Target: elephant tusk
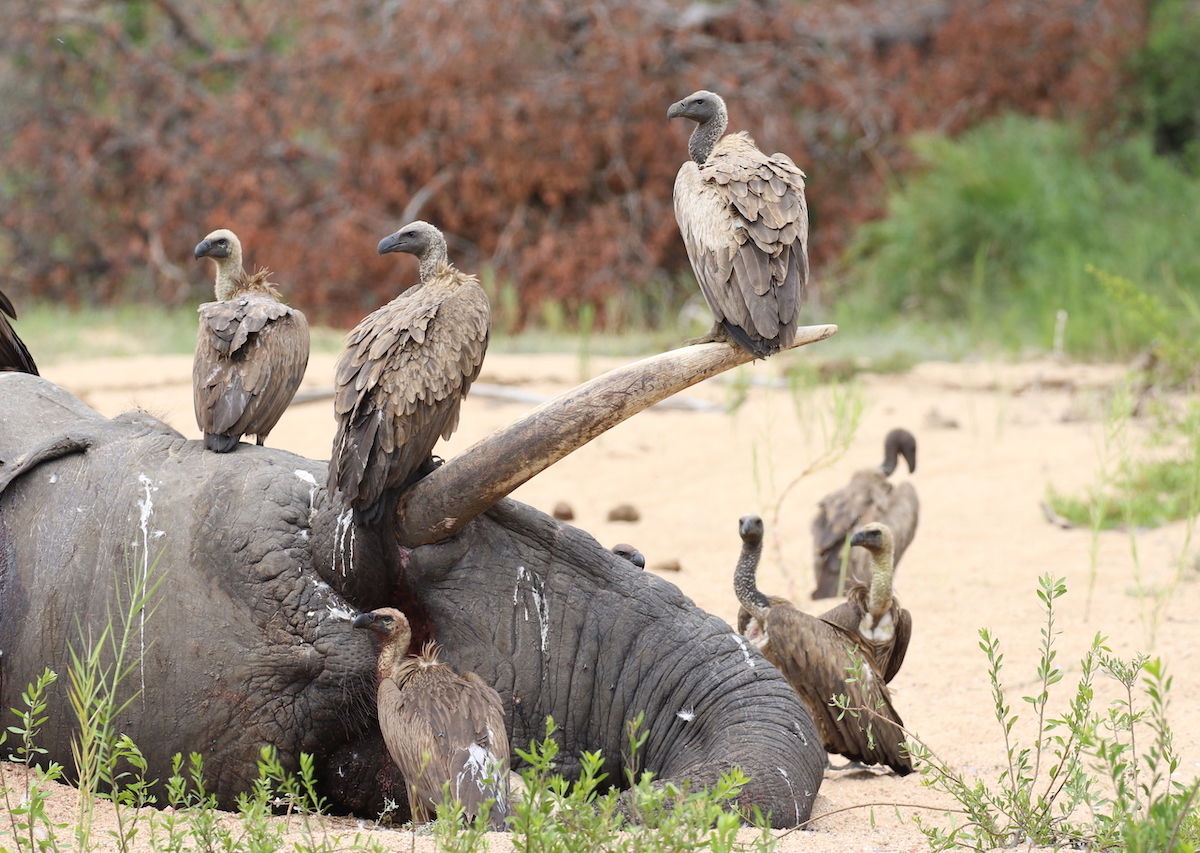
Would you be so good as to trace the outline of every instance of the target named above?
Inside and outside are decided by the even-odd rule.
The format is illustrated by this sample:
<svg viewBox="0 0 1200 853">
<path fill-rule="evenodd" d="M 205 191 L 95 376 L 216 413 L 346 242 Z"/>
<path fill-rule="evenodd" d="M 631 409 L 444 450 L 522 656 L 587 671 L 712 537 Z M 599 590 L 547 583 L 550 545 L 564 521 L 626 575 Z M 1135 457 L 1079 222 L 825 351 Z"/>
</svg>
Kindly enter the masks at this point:
<svg viewBox="0 0 1200 853">
<path fill-rule="evenodd" d="M 704 343 L 676 349 L 614 369 L 546 402 L 513 424 L 487 436 L 413 485 L 401 498 L 397 510 L 397 539 L 409 548 L 445 540 L 529 479 L 607 430 L 660 401 L 706 379 L 752 360 L 753 356 L 737 345 L 724 343 Z M 836 324 L 798 327 L 793 348 L 825 340 L 837 332 Z"/>
</svg>

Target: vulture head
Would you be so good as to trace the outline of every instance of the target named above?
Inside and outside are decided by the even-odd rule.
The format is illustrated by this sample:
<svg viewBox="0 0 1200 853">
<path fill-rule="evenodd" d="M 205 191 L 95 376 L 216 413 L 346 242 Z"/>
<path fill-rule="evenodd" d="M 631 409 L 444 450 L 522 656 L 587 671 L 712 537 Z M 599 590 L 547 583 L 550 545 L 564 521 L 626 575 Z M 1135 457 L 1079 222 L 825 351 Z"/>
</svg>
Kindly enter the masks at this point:
<svg viewBox="0 0 1200 853">
<path fill-rule="evenodd" d="M 238 237 L 229 229 L 216 229 L 209 234 L 194 248 L 194 257 L 198 259 L 206 257 L 213 261 L 216 268 L 216 279 L 215 290 L 218 300 L 230 299 L 235 291 L 234 280 L 243 274 L 242 257 L 242 248 Z"/>
<path fill-rule="evenodd" d="M 739 533 L 742 541 L 748 545 L 757 545 L 761 543 L 764 532 L 763 520 L 758 515 L 748 515 L 742 517 L 739 521 Z"/>
<path fill-rule="evenodd" d="M 885 476 L 890 476 L 896 468 L 898 455 L 903 457 L 907 463 L 909 472 L 915 472 L 916 464 L 916 441 L 912 433 L 902 428 L 897 428 L 890 431 L 885 438 L 885 457 L 881 469 Z"/>
<path fill-rule="evenodd" d="M 619 543 L 611 549 L 614 554 L 628 561 L 638 568 L 644 570 L 646 563 L 644 555 L 632 545 L 625 543 Z"/>
<path fill-rule="evenodd" d="M 394 666 L 400 663 L 409 650 L 411 635 L 410 625 L 405 615 L 395 608 L 385 607 L 357 615 L 352 622 L 352 628 L 369 630 L 381 637 L 382 643 L 377 669 L 381 678 L 389 677 Z"/>
<path fill-rule="evenodd" d="M 377 250 L 379 254 L 401 252 L 423 257 L 431 251 L 440 251 L 444 256 L 446 249 L 446 242 L 441 231 L 429 223 L 418 220 L 406 225 L 399 230 L 383 238 L 378 244 Z"/>
<path fill-rule="evenodd" d="M 685 118 L 703 124 L 717 117 L 723 117 L 727 114 L 725 102 L 719 95 L 707 90 L 700 90 L 669 106 L 667 118 Z"/>
<path fill-rule="evenodd" d="M 894 547 L 893 534 L 888 526 L 879 522 L 872 522 L 857 530 L 850 539 L 851 546 L 857 546 L 865 548 L 873 554 L 878 555 L 891 552 Z"/>
<path fill-rule="evenodd" d="M 241 257 L 241 245 L 237 236 L 231 231 L 227 229 L 217 229 L 210 233 L 195 247 L 194 254 L 195 259 L 208 257 L 220 266 L 223 261 L 236 260 L 240 265 Z"/>
</svg>

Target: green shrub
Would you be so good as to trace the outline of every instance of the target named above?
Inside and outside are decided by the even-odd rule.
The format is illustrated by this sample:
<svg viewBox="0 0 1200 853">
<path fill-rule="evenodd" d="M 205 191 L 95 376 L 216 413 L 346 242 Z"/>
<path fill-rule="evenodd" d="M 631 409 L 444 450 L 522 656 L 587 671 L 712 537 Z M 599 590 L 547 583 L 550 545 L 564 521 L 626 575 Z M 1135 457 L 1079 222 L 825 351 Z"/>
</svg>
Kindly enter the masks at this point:
<svg viewBox="0 0 1200 853">
<path fill-rule="evenodd" d="M 981 125 L 957 139 L 918 134 L 910 143 L 925 167 L 890 193 L 885 218 L 862 227 L 847 257 L 855 305 L 865 319 L 883 321 L 898 314 L 967 323 L 976 340 L 999 341 L 1012 348 L 1033 344 L 1048 349 L 1054 338 L 1057 311 L 1066 310 L 1064 350 L 1081 355 L 1127 356 L 1157 338 L 1196 329 L 1192 313 L 1174 310 L 1200 277 L 1200 258 L 1193 250 L 1194 214 L 1200 207 L 1200 182 L 1171 159 L 1158 156 L 1147 133 L 1096 145 L 1075 125 L 1009 115 Z M 1163 300 L 1168 320 L 1186 324 L 1176 328 L 1157 328 L 1141 322 L 1132 327 L 1123 308 L 1089 269 L 1089 265 L 1140 284 Z"/>
</svg>

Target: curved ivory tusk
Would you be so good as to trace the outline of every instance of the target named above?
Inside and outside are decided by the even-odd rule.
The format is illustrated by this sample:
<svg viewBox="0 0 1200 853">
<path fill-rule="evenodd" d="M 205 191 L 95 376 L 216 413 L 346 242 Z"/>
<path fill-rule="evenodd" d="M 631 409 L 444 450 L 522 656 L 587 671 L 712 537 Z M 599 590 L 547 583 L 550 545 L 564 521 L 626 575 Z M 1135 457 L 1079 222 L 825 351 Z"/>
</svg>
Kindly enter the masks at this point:
<svg viewBox="0 0 1200 853">
<path fill-rule="evenodd" d="M 654 404 L 705 379 L 754 359 L 752 355 L 734 344 L 706 343 L 673 350 L 616 368 L 546 402 L 510 426 L 492 433 L 418 482 L 403 495 L 398 510 L 397 538 L 404 546 L 413 547 L 443 540 L 461 530 L 469 521 L 540 472 L 605 431 Z M 825 340 L 837 332 L 836 324 L 799 327 L 793 347 Z"/>
</svg>

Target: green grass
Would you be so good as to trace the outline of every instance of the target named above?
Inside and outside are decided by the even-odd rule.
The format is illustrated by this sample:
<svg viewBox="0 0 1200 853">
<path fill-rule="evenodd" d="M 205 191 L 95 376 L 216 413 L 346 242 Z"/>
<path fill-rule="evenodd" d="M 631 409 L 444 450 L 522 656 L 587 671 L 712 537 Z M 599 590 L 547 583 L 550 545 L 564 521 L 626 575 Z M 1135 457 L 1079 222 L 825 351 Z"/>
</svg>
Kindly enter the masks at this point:
<svg viewBox="0 0 1200 853">
<path fill-rule="evenodd" d="M 1169 459 L 1157 461 L 1128 463 L 1107 488 L 1092 488 L 1083 496 L 1060 494 L 1051 487 L 1048 491 L 1048 503 L 1055 512 L 1079 527 L 1087 527 L 1095 523 L 1103 530 L 1151 528 L 1192 517 L 1200 510 L 1197 472 L 1191 460 Z"/>
<path fill-rule="evenodd" d="M 1188 305 L 1200 274 L 1200 255 L 1194 249 L 1195 212 L 1200 208 L 1200 180 L 1174 159 L 1156 155 L 1148 133 L 1107 140 L 1069 124 L 1009 115 L 983 124 L 955 139 L 933 135 L 915 136 L 910 143 L 924 167 L 901 181 L 888 196 L 886 217 L 862 228 L 845 260 L 846 310 L 868 322 L 948 323 L 974 342 L 1017 352 L 1024 347 L 1052 348 L 1058 310 L 1068 312 L 1063 342 L 1066 353 L 1091 357 L 1126 357 L 1164 337 L 1197 336 L 1200 320 Z M 1094 271 L 1136 282 L 1168 309 L 1153 320 L 1166 321 L 1166 327 L 1128 314 Z"/>
</svg>

